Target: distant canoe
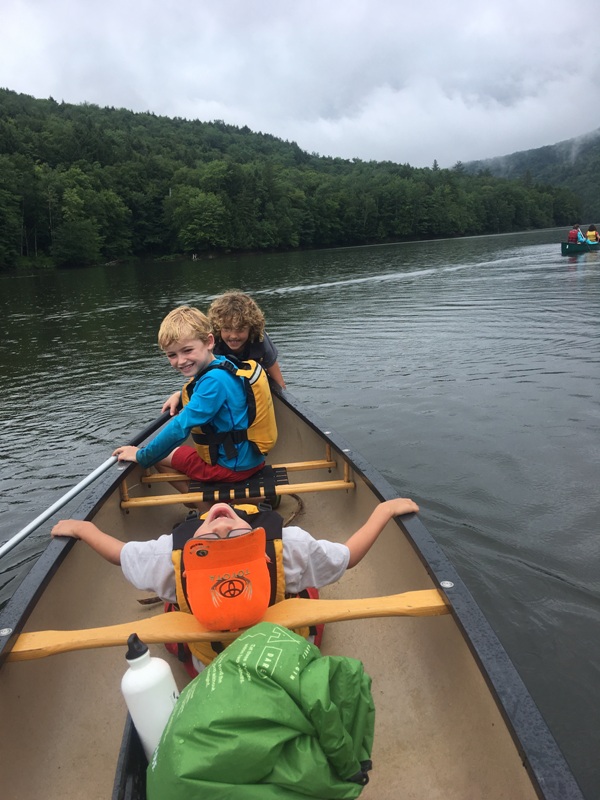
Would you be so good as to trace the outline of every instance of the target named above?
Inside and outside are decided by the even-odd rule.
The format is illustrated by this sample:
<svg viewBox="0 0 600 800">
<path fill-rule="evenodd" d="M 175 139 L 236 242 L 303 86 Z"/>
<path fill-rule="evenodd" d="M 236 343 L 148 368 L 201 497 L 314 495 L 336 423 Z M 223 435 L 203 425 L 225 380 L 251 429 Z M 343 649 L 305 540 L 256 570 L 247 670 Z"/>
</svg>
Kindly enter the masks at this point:
<svg viewBox="0 0 600 800">
<path fill-rule="evenodd" d="M 592 244 L 587 242 L 583 243 L 561 242 L 561 255 L 565 256 L 570 255 L 574 255 L 599 250 L 599 243 Z"/>
</svg>

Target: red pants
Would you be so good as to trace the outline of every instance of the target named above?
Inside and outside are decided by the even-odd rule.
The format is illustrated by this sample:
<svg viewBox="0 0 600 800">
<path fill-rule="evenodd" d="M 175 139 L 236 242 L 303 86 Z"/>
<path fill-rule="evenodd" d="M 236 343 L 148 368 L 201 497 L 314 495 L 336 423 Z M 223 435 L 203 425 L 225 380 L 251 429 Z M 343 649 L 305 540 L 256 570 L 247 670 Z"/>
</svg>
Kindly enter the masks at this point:
<svg viewBox="0 0 600 800">
<path fill-rule="evenodd" d="M 264 467 L 264 462 L 254 468 L 243 471 L 235 471 L 219 465 L 210 465 L 202 460 L 193 446 L 183 445 L 175 450 L 171 458 L 173 468 L 189 477 L 190 479 L 202 482 L 209 482 L 213 483 L 224 482 L 230 483 L 245 480 Z"/>
</svg>

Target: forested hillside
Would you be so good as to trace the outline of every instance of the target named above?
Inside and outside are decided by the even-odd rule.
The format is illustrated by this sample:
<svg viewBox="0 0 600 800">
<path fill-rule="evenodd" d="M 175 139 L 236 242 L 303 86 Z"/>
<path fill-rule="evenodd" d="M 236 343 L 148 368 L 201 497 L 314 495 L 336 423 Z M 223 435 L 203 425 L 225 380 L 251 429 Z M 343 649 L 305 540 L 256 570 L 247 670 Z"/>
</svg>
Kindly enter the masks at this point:
<svg viewBox="0 0 600 800">
<path fill-rule="evenodd" d="M 465 164 L 465 168 L 471 173 L 476 174 L 482 171 L 492 175 L 509 179 L 522 179 L 526 181 L 545 183 L 570 190 L 577 196 L 581 205 L 581 215 L 572 222 L 600 223 L 600 129 L 585 136 L 561 142 L 550 146 L 514 153 L 510 155 Z"/>
<path fill-rule="evenodd" d="M 459 163 L 454 169 L 413 168 L 406 164 L 329 158 L 303 152 L 296 144 L 217 121 L 204 122 L 173 119 L 119 109 L 41 100 L 0 88 L 0 265 L 81 265 L 138 256 L 324 247 L 426 238 L 493 233 L 569 224 L 581 213 L 574 193 L 526 180 L 503 180 L 487 174 L 470 175 Z"/>
</svg>

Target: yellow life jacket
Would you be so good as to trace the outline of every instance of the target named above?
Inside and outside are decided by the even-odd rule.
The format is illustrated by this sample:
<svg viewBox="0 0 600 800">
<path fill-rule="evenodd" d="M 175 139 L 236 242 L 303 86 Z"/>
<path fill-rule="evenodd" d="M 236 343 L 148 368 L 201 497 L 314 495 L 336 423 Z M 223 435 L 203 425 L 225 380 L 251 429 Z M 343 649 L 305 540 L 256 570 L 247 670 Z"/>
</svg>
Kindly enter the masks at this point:
<svg viewBox="0 0 600 800">
<path fill-rule="evenodd" d="M 269 592 L 268 605 L 272 605 L 286 598 L 282 534 L 283 520 L 277 512 L 259 509 L 252 504 L 234 505 L 237 514 L 255 527 L 264 528 L 266 543 L 266 554 L 270 560 L 267 564 L 269 579 Z M 188 595 L 183 553 L 187 542 L 192 538 L 202 522 L 202 517 L 182 522 L 173 532 L 173 544 L 172 559 L 175 572 L 177 603 L 179 609 L 188 613 L 192 613 L 191 605 L 195 602 Z M 216 640 L 212 642 L 203 642 L 189 643 L 189 649 L 203 664 L 208 664 L 226 647 L 223 642 Z M 312 633 L 308 626 L 294 631 L 302 636 L 307 637 Z M 244 574 L 244 567 L 238 564 L 234 565 L 233 571 Z M 229 542 L 239 545 L 246 537 L 230 539 Z M 302 591 L 301 596 L 308 595 Z M 211 612 L 210 606 L 206 611 Z"/>
<path fill-rule="evenodd" d="M 587 231 L 586 236 L 587 240 L 594 243 L 599 241 L 599 236 L 598 231 Z"/>
<path fill-rule="evenodd" d="M 235 445 L 248 440 L 262 455 L 266 455 L 277 442 L 277 429 L 271 391 L 266 373 L 258 362 L 251 360 L 233 363 L 233 359 L 212 363 L 184 385 L 182 392 L 182 401 L 184 406 L 188 403 L 195 388 L 207 371 L 217 368 L 223 369 L 243 380 L 248 407 L 248 428 L 217 433 L 212 425 L 197 426 L 192 429 L 191 435 L 200 458 L 205 462 L 213 465 L 218 462 L 219 446 L 224 446 L 226 457 L 233 460 L 236 454 Z"/>
</svg>

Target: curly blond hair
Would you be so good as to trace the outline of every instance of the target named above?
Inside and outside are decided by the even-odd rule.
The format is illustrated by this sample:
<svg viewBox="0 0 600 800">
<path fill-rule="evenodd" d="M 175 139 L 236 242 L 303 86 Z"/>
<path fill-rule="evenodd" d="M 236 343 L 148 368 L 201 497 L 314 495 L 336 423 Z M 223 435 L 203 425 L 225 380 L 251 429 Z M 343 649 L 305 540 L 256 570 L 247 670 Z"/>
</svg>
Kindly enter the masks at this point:
<svg viewBox="0 0 600 800">
<path fill-rule="evenodd" d="M 263 341 L 264 337 L 265 319 L 263 314 L 256 302 L 248 295 L 238 290 L 229 290 L 218 297 L 213 301 L 207 312 L 215 336 L 220 338 L 221 328 L 228 328 L 236 329 L 248 326 L 249 330 L 249 342 Z"/>
<path fill-rule="evenodd" d="M 206 343 L 212 332 L 210 321 L 206 315 L 196 308 L 184 305 L 175 308 L 163 319 L 158 334 L 158 345 L 163 351 L 176 343 L 190 338 L 198 339 Z"/>
</svg>

